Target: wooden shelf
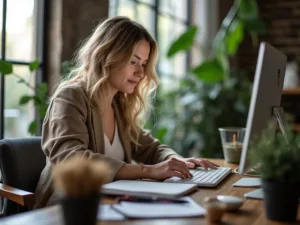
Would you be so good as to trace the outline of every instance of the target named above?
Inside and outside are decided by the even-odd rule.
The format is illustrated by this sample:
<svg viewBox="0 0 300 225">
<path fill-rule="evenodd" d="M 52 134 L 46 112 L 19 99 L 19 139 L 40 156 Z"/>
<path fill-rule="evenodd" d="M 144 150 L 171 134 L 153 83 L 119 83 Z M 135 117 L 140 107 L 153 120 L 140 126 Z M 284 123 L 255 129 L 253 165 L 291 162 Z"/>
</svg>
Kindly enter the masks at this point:
<svg viewBox="0 0 300 225">
<path fill-rule="evenodd" d="M 295 88 L 283 89 L 283 90 L 282 94 L 285 95 L 300 95 L 300 87 Z"/>
<path fill-rule="evenodd" d="M 295 132 L 300 132 L 300 124 L 298 123 L 297 123 L 293 125 L 292 130 Z"/>
<path fill-rule="evenodd" d="M 300 123 L 296 123 L 292 125 L 292 131 L 295 132 L 300 132 Z M 276 130 L 279 131 L 280 131 L 279 125 Z"/>
</svg>

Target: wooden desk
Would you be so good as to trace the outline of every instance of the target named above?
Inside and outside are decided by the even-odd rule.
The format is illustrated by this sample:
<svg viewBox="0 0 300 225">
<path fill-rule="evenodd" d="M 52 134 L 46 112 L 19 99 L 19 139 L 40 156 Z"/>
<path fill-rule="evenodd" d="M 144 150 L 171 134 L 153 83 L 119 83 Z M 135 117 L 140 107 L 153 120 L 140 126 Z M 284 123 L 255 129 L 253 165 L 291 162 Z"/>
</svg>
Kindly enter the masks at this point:
<svg viewBox="0 0 300 225">
<path fill-rule="evenodd" d="M 292 224 L 290 223 L 281 223 L 267 220 L 265 214 L 262 200 L 257 200 L 245 199 L 245 201 L 238 213 L 227 213 L 223 216 L 221 224 L 226 225 L 269 225 Z M 61 210 L 59 206 L 53 206 L 51 207 L 5 218 L 0 220 L 0 225 L 28 225 L 26 224 L 35 225 L 63 225 Z M 201 204 L 205 196 L 213 196 L 219 194 L 228 194 L 243 197 L 244 193 L 254 190 L 254 188 L 244 188 L 232 187 L 232 184 L 241 178 L 241 176 L 237 174 L 232 174 L 216 188 L 199 188 L 199 190 L 191 195 L 192 198 Z M 202 217 L 198 218 L 167 219 L 139 220 L 128 220 L 121 222 L 103 222 L 99 221 L 97 225 L 125 225 L 130 224 L 139 225 L 146 225 L 151 224 L 158 225 L 162 224 L 167 225 L 208 225 L 209 223 Z M 224 160 L 210 160 L 221 166 L 232 167 L 234 170 L 238 165 L 224 163 Z M 298 209 L 298 220 L 295 224 L 300 224 L 300 206 Z M 114 199 L 105 199 L 103 203 L 113 203 Z"/>
</svg>

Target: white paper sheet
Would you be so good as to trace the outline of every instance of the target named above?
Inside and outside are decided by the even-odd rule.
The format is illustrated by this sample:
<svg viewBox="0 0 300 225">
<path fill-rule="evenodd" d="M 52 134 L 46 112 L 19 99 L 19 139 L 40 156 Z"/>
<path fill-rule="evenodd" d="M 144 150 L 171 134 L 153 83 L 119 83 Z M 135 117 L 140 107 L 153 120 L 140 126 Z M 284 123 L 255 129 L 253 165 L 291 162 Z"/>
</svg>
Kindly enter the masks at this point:
<svg viewBox="0 0 300 225">
<path fill-rule="evenodd" d="M 118 221 L 125 220 L 125 216 L 122 214 L 118 212 L 112 208 L 112 205 L 108 204 L 100 204 L 98 210 L 98 212 L 97 219 L 103 221 Z"/>
<path fill-rule="evenodd" d="M 233 184 L 233 186 L 244 187 L 260 187 L 261 185 L 261 179 L 259 178 L 241 178 L 241 179 Z"/>
<path fill-rule="evenodd" d="M 114 205 L 113 208 L 120 212 L 129 218 L 160 218 L 183 217 L 190 217 L 201 216 L 205 214 L 206 212 L 205 208 L 204 208 L 195 202 L 189 197 L 180 198 L 188 201 L 188 203 L 179 203 L 181 204 L 175 203 L 150 203 L 128 202 L 124 201 L 117 205 Z"/>
<path fill-rule="evenodd" d="M 248 198 L 259 199 L 263 199 L 263 191 L 260 187 L 260 189 L 255 190 L 244 194 L 244 196 Z"/>
</svg>

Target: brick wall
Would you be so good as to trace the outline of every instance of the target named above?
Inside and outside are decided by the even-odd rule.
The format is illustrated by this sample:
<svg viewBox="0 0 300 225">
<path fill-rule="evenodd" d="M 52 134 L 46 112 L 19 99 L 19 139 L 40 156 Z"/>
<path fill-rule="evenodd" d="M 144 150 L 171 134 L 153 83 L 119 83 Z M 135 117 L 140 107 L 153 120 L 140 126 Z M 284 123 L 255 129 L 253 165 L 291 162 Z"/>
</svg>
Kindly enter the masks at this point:
<svg viewBox="0 0 300 225">
<path fill-rule="evenodd" d="M 259 37 L 259 41 L 266 41 L 280 50 L 288 56 L 288 60 L 293 59 L 297 61 L 299 69 L 300 61 L 300 0 L 257 0 L 259 7 L 260 15 L 266 26 L 266 33 Z M 236 57 L 239 67 L 249 72 L 250 79 L 253 79 L 255 70 L 259 46 L 253 47 L 250 37 L 248 35 L 242 44 Z M 300 105 L 299 103 L 300 95 L 283 95 L 282 100 L 282 106 L 284 107 L 285 111 L 293 115 L 295 122 L 300 123 Z"/>
<path fill-rule="evenodd" d="M 300 0 L 258 0 L 259 9 L 261 18 L 265 22 L 266 26 L 266 33 L 260 36 L 259 41 L 266 41 L 280 50 L 288 56 L 288 59 L 295 57 L 299 65 L 300 62 Z M 238 55 L 238 61 L 239 67 L 251 72 L 250 77 L 254 74 L 256 63 L 257 56 L 258 52 L 258 46 L 254 47 L 253 48 L 251 40 L 249 36 L 247 36 L 246 39 L 241 46 Z"/>
</svg>

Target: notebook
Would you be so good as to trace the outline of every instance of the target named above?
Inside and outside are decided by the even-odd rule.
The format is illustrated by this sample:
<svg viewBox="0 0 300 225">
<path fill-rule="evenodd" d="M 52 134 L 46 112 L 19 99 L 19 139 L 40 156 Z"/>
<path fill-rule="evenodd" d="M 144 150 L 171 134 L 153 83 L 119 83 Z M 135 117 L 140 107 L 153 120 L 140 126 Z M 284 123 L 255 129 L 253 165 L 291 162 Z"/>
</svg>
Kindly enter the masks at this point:
<svg viewBox="0 0 300 225">
<path fill-rule="evenodd" d="M 166 203 L 150 203 L 128 202 L 123 201 L 119 204 L 111 206 L 116 210 L 124 215 L 128 218 L 163 218 L 186 217 L 190 217 L 203 216 L 206 212 L 205 208 L 204 208 L 198 204 L 189 197 L 184 197 L 180 198 L 188 202 L 182 204 Z"/>
<path fill-rule="evenodd" d="M 170 183 L 158 182 L 151 181 L 133 180 L 119 180 L 111 183 L 106 184 L 102 186 L 101 192 L 104 194 L 115 195 L 129 195 L 136 196 L 159 197 L 169 197 L 171 198 L 183 196 L 193 191 L 197 188 L 197 184 Z"/>
</svg>

